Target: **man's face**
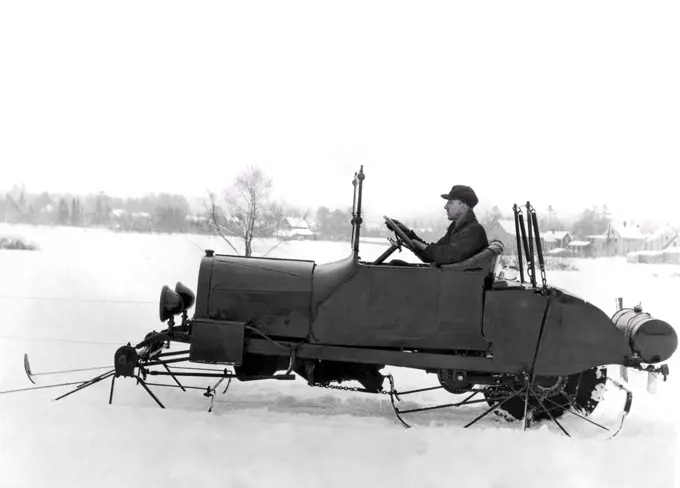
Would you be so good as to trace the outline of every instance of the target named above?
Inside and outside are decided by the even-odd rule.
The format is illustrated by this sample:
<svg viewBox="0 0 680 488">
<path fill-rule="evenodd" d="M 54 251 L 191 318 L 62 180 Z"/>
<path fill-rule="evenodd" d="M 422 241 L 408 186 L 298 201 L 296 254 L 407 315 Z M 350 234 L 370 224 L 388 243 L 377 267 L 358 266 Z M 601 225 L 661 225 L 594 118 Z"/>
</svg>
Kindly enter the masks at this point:
<svg viewBox="0 0 680 488">
<path fill-rule="evenodd" d="M 465 208 L 462 203 L 458 200 L 454 199 L 455 200 L 448 200 L 444 207 L 447 213 L 447 218 L 450 220 L 456 220 L 464 214 Z"/>
</svg>

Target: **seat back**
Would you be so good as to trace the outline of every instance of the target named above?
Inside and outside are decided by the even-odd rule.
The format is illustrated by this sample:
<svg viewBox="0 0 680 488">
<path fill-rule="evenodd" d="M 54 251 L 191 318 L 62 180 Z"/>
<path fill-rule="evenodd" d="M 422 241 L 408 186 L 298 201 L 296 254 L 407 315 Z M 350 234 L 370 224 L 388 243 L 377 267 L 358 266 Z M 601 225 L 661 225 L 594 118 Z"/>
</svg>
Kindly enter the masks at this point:
<svg viewBox="0 0 680 488">
<path fill-rule="evenodd" d="M 473 256 L 465 260 L 458 263 L 449 264 L 440 266 L 442 269 L 451 270 L 458 270 L 462 271 L 467 270 L 482 270 L 489 273 L 493 273 L 504 250 L 504 246 L 502 242 L 498 240 L 492 240 L 489 245 Z"/>
</svg>

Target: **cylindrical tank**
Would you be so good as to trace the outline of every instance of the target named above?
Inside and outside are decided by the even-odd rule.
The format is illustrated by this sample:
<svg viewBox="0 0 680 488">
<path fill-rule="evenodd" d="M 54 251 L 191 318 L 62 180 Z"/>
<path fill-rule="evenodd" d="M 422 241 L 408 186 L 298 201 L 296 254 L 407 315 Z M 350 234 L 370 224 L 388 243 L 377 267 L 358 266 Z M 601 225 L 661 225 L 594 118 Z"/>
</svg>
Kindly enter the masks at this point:
<svg viewBox="0 0 680 488">
<path fill-rule="evenodd" d="M 678 338 L 676 332 L 671 325 L 664 321 L 655 318 L 637 308 L 633 309 L 627 308 L 619 310 L 612 316 L 612 320 L 618 329 L 624 333 L 632 348 L 641 358 L 644 363 L 656 363 L 668 360 L 674 353 L 678 345 Z"/>
</svg>

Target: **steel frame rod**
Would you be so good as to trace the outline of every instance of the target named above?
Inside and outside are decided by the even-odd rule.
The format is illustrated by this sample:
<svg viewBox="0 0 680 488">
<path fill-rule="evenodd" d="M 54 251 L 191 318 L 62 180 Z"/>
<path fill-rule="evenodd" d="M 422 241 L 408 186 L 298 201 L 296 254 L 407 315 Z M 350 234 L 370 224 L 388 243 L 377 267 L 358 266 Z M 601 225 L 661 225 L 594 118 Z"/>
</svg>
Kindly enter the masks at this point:
<svg viewBox="0 0 680 488">
<path fill-rule="evenodd" d="M 147 392 L 156 402 L 161 408 L 165 409 L 165 407 L 147 385 L 143 379 L 138 376 L 135 377 L 138 381 Z"/>
<path fill-rule="evenodd" d="M 113 396 L 114 392 L 114 388 L 116 376 L 114 375 L 112 378 L 110 392 L 109 400 L 109 404 L 112 404 Z"/>
<path fill-rule="evenodd" d="M 77 387 L 69 392 L 54 399 L 55 402 L 70 395 L 74 393 L 78 392 L 103 380 L 115 374 L 115 369 L 94 378 L 81 384 Z"/>
<path fill-rule="evenodd" d="M 30 391 L 34 390 L 52 388 L 65 386 L 78 385 L 85 383 L 84 381 L 80 381 L 76 382 L 71 382 L 49 385 L 47 385 L 16 389 L 0 391 L 0 394 L 17 393 L 17 392 Z"/>
<path fill-rule="evenodd" d="M 519 393 L 515 393 L 505 398 L 499 403 L 493 406 L 464 426 L 464 428 L 467 428 L 474 424 L 489 414 L 502 406 L 507 402 L 513 398 L 519 395 Z"/>
<path fill-rule="evenodd" d="M 481 392 L 474 392 L 473 394 L 468 396 L 465 400 L 455 403 L 438 405 L 429 407 L 425 407 L 413 409 L 403 410 L 399 410 L 399 413 L 403 414 L 406 413 L 412 413 L 429 411 L 446 408 L 453 407 L 457 407 L 465 405 L 480 403 L 485 402 L 485 399 L 469 400 Z"/>
<path fill-rule="evenodd" d="M 179 381 L 167 365 L 168 364 L 163 364 L 164 367 L 171 376 L 173 379 L 177 384 L 183 391 L 186 391 L 184 387 Z"/>
</svg>

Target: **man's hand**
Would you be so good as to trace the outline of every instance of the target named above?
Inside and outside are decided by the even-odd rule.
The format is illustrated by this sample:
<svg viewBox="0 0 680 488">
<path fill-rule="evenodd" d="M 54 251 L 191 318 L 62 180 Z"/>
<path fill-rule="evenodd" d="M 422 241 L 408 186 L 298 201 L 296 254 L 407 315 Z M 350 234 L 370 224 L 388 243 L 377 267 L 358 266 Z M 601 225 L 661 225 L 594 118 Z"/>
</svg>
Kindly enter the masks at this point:
<svg viewBox="0 0 680 488">
<path fill-rule="evenodd" d="M 404 233 L 408 235 L 411 230 L 397 219 L 392 219 L 393 223 L 399 227 Z"/>
<path fill-rule="evenodd" d="M 418 242 L 424 243 L 424 241 L 411 229 L 406 226 L 398 220 L 396 219 L 392 219 L 395 225 L 396 225 L 403 231 L 406 236 L 414 242 L 420 241 Z"/>
</svg>

